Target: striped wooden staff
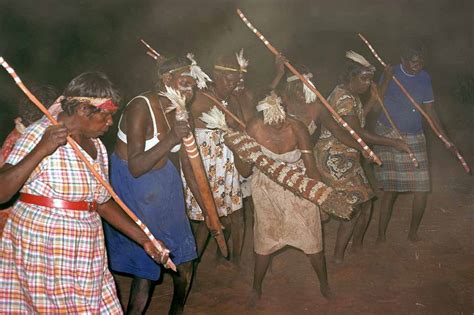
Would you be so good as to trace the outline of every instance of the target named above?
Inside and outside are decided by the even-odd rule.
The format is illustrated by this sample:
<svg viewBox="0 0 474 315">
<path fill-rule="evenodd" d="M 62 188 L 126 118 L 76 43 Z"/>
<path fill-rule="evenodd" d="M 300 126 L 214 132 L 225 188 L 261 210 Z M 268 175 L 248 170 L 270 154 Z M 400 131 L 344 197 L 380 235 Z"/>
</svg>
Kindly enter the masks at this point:
<svg viewBox="0 0 474 315">
<path fill-rule="evenodd" d="M 147 54 L 154 59 L 158 61 L 161 58 L 163 58 L 159 53 L 148 44 L 145 40 L 141 39 L 140 40 L 147 48 L 148 49 Z"/>
<path fill-rule="evenodd" d="M 72 137 L 68 136 L 67 141 L 71 146 L 77 155 L 86 165 L 89 170 L 93 175 L 106 189 L 117 203 L 125 212 L 143 231 L 159 252 L 169 253 L 169 250 L 163 248 L 149 230 L 143 223 L 126 205 L 118 196 L 108 182 L 102 178 L 102 176 L 98 173 L 80 150 L 78 144 L 74 141 Z M 45 107 L 29 90 L 24 84 L 11 66 L 0 56 L 0 63 L 12 77 L 15 82 L 24 93 L 45 115 L 52 123 L 54 125 L 58 125 L 57 121 L 49 112 Z M 176 271 L 176 266 L 169 257 L 165 267 Z"/>
<path fill-rule="evenodd" d="M 358 143 L 372 160 L 379 165 L 383 164 L 381 161 L 362 139 L 337 113 L 331 106 L 318 90 L 312 85 L 308 81 L 304 76 L 299 73 L 288 61 L 284 63 L 288 69 L 295 75 L 314 93 L 315 93 L 323 104 L 331 114 L 336 121 L 345 128 Z M 249 28 L 265 45 L 272 53 L 278 56 L 280 54 L 258 30 L 252 25 L 241 11 L 242 10 L 237 9 L 237 13 L 243 21 Z"/>
<path fill-rule="evenodd" d="M 421 114 L 427 121 L 430 126 L 434 132 L 438 137 L 445 145 L 449 149 L 451 148 L 458 159 L 462 165 L 467 174 L 471 172 L 470 168 L 463 157 L 453 143 L 450 143 L 441 133 L 435 125 L 431 118 L 429 116 L 422 108 L 413 98 L 402 84 L 396 77 L 392 75 L 392 78 L 394 81 L 402 91 L 412 104 Z M 359 33 L 358 35 L 361 39 L 367 46 L 374 56 L 381 64 L 384 68 L 388 65 L 381 59 L 373 47 L 363 35 Z"/>
<path fill-rule="evenodd" d="M 372 85 L 372 89 L 379 104 L 380 104 L 381 108 L 388 120 L 394 131 L 396 135 L 400 140 L 404 141 L 404 140 L 399 130 L 392 119 L 387 110 L 382 100 L 379 95 L 376 87 Z M 411 150 L 410 149 L 409 154 L 409 155 L 413 163 L 416 168 L 420 166 L 415 156 Z"/>
<path fill-rule="evenodd" d="M 211 234 L 215 239 L 221 253 L 224 257 L 228 257 L 228 251 L 227 244 L 224 237 L 221 222 L 220 222 L 215 202 L 201 156 L 193 133 L 190 134 L 182 139 L 193 173 L 201 195 L 204 207 L 203 212 L 206 218 L 205 222 Z M 188 121 L 188 115 L 185 109 L 177 105 L 175 117 L 177 121 Z M 165 94 L 160 94 L 165 96 Z"/>
</svg>

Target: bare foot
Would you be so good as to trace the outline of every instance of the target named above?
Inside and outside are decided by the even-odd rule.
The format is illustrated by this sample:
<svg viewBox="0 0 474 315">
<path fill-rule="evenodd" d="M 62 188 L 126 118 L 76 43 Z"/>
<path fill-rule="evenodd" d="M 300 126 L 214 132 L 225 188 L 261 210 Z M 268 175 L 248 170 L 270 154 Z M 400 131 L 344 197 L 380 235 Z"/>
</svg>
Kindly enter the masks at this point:
<svg viewBox="0 0 474 315">
<path fill-rule="evenodd" d="M 332 261 L 335 265 L 342 265 L 344 261 L 344 258 L 342 257 L 333 256 Z"/>
<path fill-rule="evenodd" d="M 381 236 L 379 235 L 376 240 L 376 245 L 382 245 L 386 243 L 386 239 L 385 235 L 383 236 Z"/>
<path fill-rule="evenodd" d="M 414 234 L 410 234 L 408 235 L 408 239 L 409 241 L 414 243 L 417 242 L 421 241 L 422 240 L 416 233 Z"/>
<path fill-rule="evenodd" d="M 356 254 L 360 254 L 358 253 L 362 252 L 363 248 L 362 245 L 355 245 L 353 244 L 351 248 L 352 253 Z"/>
<path fill-rule="evenodd" d="M 329 285 L 325 284 L 327 285 L 320 285 L 320 291 L 322 296 L 328 300 L 332 300 L 334 297 L 334 295 L 331 290 L 329 286 Z"/>
<path fill-rule="evenodd" d="M 261 291 L 261 290 L 252 289 L 252 291 L 248 299 L 247 304 L 247 309 L 254 309 L 257 305 L 260 300 L 262 292 Z"/>
</svg>

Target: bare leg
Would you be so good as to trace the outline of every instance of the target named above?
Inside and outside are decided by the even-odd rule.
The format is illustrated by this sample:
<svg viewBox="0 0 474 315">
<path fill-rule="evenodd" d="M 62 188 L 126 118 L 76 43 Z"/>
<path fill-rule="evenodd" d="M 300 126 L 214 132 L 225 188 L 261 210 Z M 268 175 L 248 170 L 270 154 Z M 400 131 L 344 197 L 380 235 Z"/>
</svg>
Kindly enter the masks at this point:
<svg viewBox="0 0 474 315">
<path fill-rule="evenodd" d="M 193 262 L 187 262 L 177 266 L 177 273 L 172 273 L 172 276 L 174 287 L 173 297 L 169 311 L 169 314 L 182 314 L 184 309 L 185 302 L 188 295 L 191 284 L 192 277 L 193 271 Z"/>
<path fill-rule="evenodd" d="M 244 231 L 245 227 L 244 222 L 244 211 L 245 210 L 241 209 L 234 212 L 230 215 L 232 228 L 232 252 L 231 257 L 235 265 L 239 265 L 240 261 L 243 244 Z"/>
<path fill-rule="evenodd" d="M 386 231 L 393 211 L 393 207 L 396 200 L 398 196 L 397 192 L 387 191 L 383 192 L 380 204 L 379 225 L 378 230 L 378 234 L 377 243 L 381 243 L 386 241 Z"/>
<path fill-rule="evenodd" d="M 233 255 L 230 252 L 229 244 L 229 240 L 232 236 L 233 238 L 232 224 L 231 215 L 227 216 L 223 216 L 219 218 L 221 223 L 224 227 L 224 236 L 227 246 L 229 250 L 229 255 L 228 259 L 229 258 Z M 218 247 L 216 250 L 216 258 L 221 258 L 222 256 Z"/>
<path fill-rule="evenodd" d="M 127 315 L 144 314 L 149 302 L 150 295 L 152 288 L 152 281 L 150 280 L 137 277 L 134 277 L 132 281 L 130 295 L 128 304 L 126 312 Z"/>
<path fill-rule="evenodd" d="M 123 288 L 120 284 L 119 277 L 118 279 L 118 274 L 112 272 L 113 277 L 115 282 L 119 300 L 121 304 L 122 309 L 125 309 L 126 308 L 124 302 L 126 299 Z"/>
<path fill-rule="evenodd" d="M 263 255 L 255 254 L 254 277 L 253 284 L 252 297 L 252 301 L 250 301 L 254 303 L 259 299 L 260 299 L 262 292 L 262 283 L 268 268 L 270 261 L 270 255 Z"/>
<path fill-rule="evenodd" d="M 343 263 L 345 250 L 348 244 L 353 232 L 355 226 L 360 215 L 360 208 L 358 208 L 354 217 L 349 221 L 341 221 L 339 225 L 334 253 L 333 261 L 337 264 Z"/>
<path fill-rule="evenodd" d="M 204 221 L 191 221 L 191 227 L 192 227 L 196 242 L 197 253 L 198 255 L 198 260 L 200 260 L 203 253 L 206 247 L 209 237 L 210 234 L 208 229 Z"/>
<path fill-rule="evenodd" d="M 408 238 L 410 241 L 414 242 L 419 240 L 417 233 L 420 224 L 426 208 L 427 200 L 427 196 L 428 196 L 426 192 L 415 192 L 414 195 L 412 212 L 412 216 L 409 233 Z"/>
<path fill-rule="evenodd" d="M 354 228 L 353 235 L 352 249 L 357 252 L 362 248 L 363 240 L 366 231 L 371 217 L 372 204 L 372 200 L 369 200 L 361 205 L 361 212 L 359 217 Z"/>
<path fill-rule="evenodd" d="M 326 263 L 324 251 L 315 254 L 307 255 L 312 265 L 314 270 L 316 271 L 320 284 L 320 291 L 323 296 L 328 299 L 332 297 L 332 295 L 328 282 Z"/>
</svg>

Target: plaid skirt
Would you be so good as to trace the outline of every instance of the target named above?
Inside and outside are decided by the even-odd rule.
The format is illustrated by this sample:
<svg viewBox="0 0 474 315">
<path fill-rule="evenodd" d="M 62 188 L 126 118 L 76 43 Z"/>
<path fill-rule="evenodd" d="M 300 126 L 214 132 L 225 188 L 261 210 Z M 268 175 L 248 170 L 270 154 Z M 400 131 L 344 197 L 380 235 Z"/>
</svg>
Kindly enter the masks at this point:
<svg viewBox="0 0 474 315">
<path fill-rule="evenodd" d="M 382 161 L 382 166 L 375 166 L 375 174 L 379 188 L 385 191 L 404 192 L 426 192 L 430 191 L 430 184 L 429 165 L 428 161 L 425 136 L 422 132 L 418 134 L 402 134 L 403 139 L 409 146 L 419 163 L 419 167 L 416 168 L 407 153 L 399 151 L 392 147 L 386 146 L 374 146 L 374 151 Z M 378 122 L 375 131 L 380 135 L 391 138 L 396 138 L 396 134 L 392 129 L 385 126 Z"/>
<path fill-rule="evenodd" d="M 6 224 L 0 244 L 0 314 L 123 314 L 116 293 L 114 281 L 108 269 L 101 220 L 96 212 L 53 209 L 17 202 L 14 207 Z"/>
</svg>

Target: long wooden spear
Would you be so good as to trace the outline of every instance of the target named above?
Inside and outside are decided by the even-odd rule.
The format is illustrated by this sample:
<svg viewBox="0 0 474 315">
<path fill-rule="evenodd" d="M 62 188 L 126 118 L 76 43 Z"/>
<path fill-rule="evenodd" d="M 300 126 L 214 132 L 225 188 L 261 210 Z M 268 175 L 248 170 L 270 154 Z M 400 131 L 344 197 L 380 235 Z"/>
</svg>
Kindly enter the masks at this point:
<svg viewBox="0 0 474 315">
<path fill-rule="evenodd" d="M 396 135 L 400 140 L 404 141 L 404 140 L 399 130 L 395 124 L 393 120 L 389 114 L 377 90 L 378 89 L 373 86 L 372 85 L 372 89 L 379 104 L 380 104 L 381 108 L 388 120 L 394 131 Z M 411 150 L 410 148 L 409 155 L 413 163 L 416 168 L 420 165 L 419 164 L 415 156 Z"/>
<path fill-rule="evenodd" d="M 93 175 L 106 189 L 117 203 L 124 211 L 143 231 L 159 252 L 169 252 L 169 250 L 163 248 L 149 230 L 143 223 L 126 205 L 118 196 L 108 182 L 98 173 L 80 150 L 78 145 L 72 137 L 68 136 L 67 141 L 71 146 L 79 158 L 84 162 L 86 166 Z M 52 123 L 54 125 L 58 125 L 57 121 L 49 112 L 46 108 L 29 90 L 24 84 L 11 66 L 0 55 L 0 63 L 11 76 L 19 87 L 24 93 L 45 115 Z M 169 258 L 168 261 L 165 265 L 166 268 L 170 268 L 176 272 L 176 266 Z"/>
<path fill-rule="evenodd" d="M 453 143 L 450 143 L 441 133 L 435 125 L 431 118 L 429 116 L 422 108 L 413 98 L 402 84 L 396 77 L 392 75 L 392 79 L 398 86 L 409 100 L 412 104 L 421 114 L 427 121 L 434 132 L 438 137 L 445 145 L 449 149 L 451 148 L 458 159 L 462 165 L 467 174 L 471 172 L 470 168 L 463 157 Z M 373 47 L 363 35 L 359 33 L 358 35 L 361 39 L 368 47 L 374 56 L 380 63 L 383 67 L 387 66 L 385 62 L 381 59 Z"/>
<path fill-rule="evenodd" d="M 286 60 L 285 64 L 288 69 L 295 75 L 314 93 L 315 93 L 323 104 L 328 110 L 336 121 L 346 129 L 351 135 L 359 144 L 371 159 L 375 161 L 380 166 L 382 162 L 355 131 L 343 120 L 331 106 L 319 91 L 312 85 L 308 81 L 304 76 L 300 73 Z M 280 53 L 269 42 L 248 20 L 245 16 L 240 9 L 237 9 L 237 13 L 242 20 L 249 28 L 265 45 L 272 53 L 278 56 Z"/>
</svg>

